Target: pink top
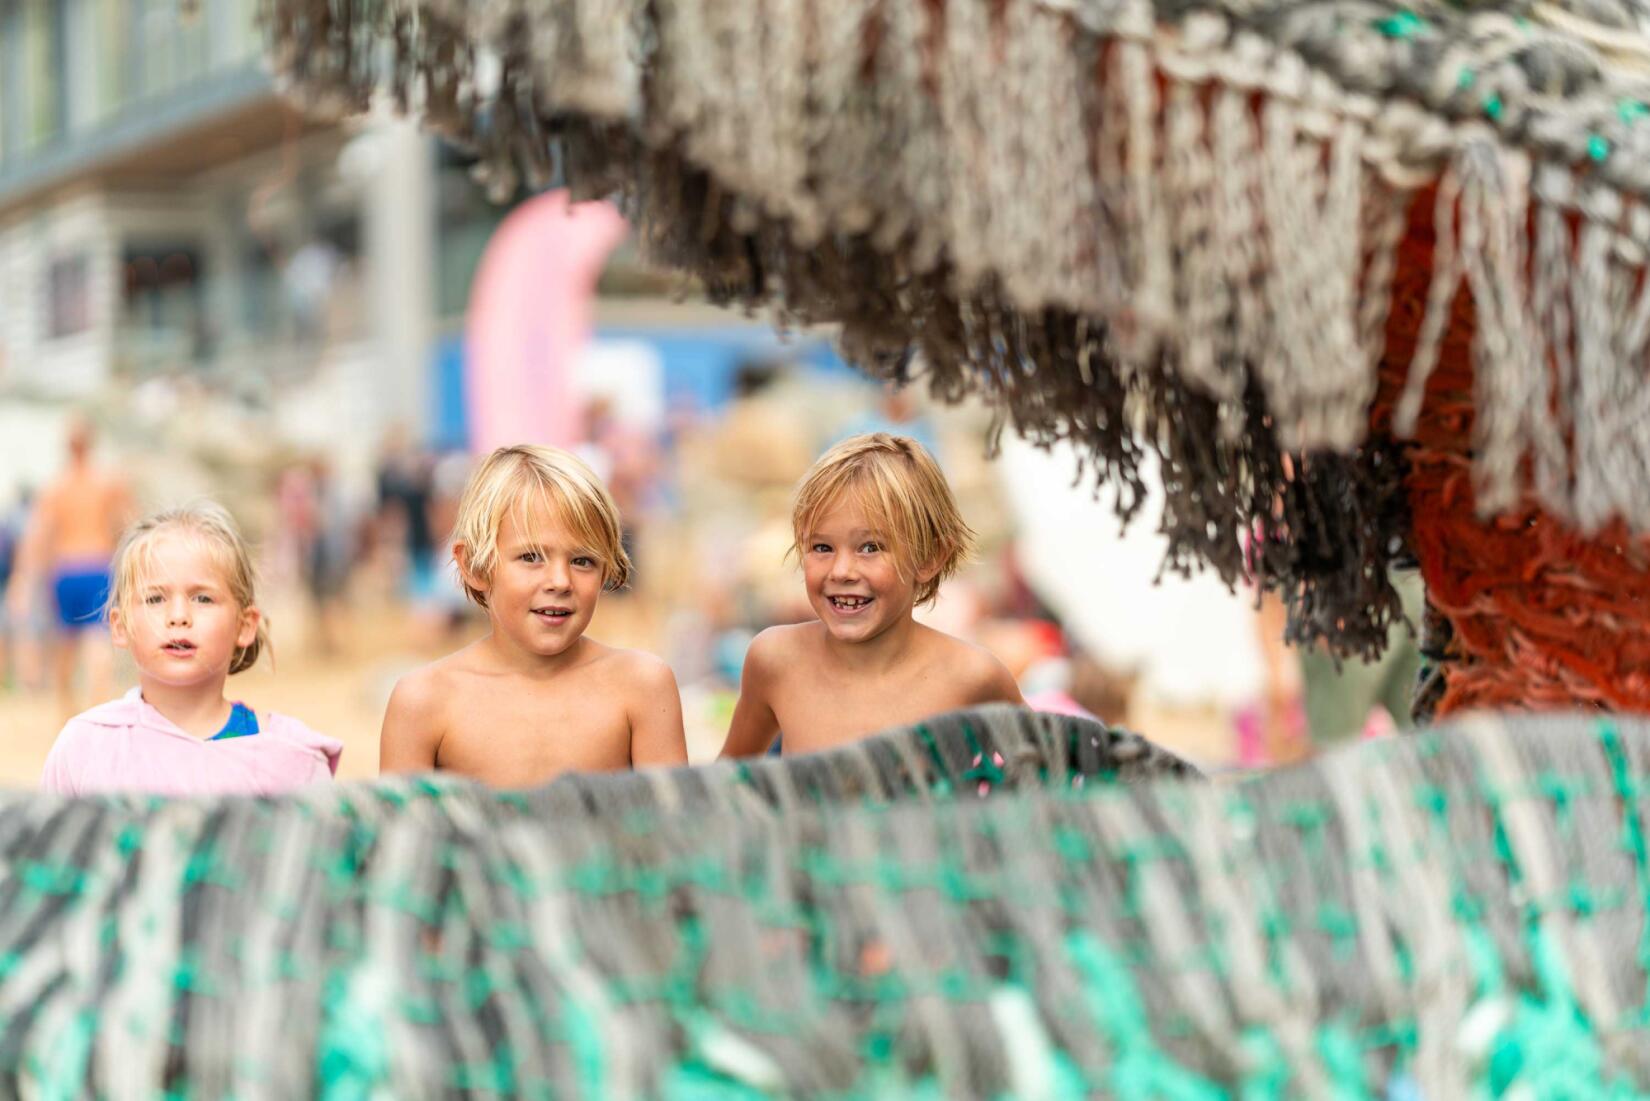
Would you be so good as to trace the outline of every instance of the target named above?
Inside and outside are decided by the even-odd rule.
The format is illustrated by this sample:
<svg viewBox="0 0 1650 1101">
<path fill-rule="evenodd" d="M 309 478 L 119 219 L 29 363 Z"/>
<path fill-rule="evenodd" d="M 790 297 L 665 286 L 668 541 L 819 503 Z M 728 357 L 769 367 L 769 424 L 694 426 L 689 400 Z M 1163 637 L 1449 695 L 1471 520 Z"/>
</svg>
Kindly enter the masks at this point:
<svg viewBox="0 0 1650 1101">
<path fill-rule="evenodd" d="M 1025 698 L 1025 704 L 1033 710 L 1070 716 L 1096 719 L 1098 718 L 1086 709 L 1067 693 L 1059 691 L 1047 691 L 1030 695 Z"/>
<path fill-rule="evenodd" d="M 207 742 L 186 733 L 142 699 L 140 689 L 134 687 L 121 699 L 95 707 L 71 719 L 57 736 L 44 765 L 42 789 L 67 796 L 130 791 L 169 796 L 278 794 L 316 782 L 330 780 L 342 751 L 342 743 L 313 731 L 295 719 L 273 713 L 259 713 L 259 734 Z"/>
</svg>

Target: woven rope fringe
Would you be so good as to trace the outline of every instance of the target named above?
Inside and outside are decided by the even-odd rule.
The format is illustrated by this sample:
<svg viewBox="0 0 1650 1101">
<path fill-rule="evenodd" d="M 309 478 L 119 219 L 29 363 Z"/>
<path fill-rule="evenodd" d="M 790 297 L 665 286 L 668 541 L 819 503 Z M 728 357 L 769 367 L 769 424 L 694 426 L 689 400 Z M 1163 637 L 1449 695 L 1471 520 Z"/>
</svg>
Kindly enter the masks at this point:
<svg viewBox="0 0 1650 1101">
<path fill-rule="evenodd" d="M 947 263 L 951 295 L 965 301 L 990 284 L 1018 311 L 1073 310 L 1109 327 L 1123 371 L 1169 363 L 1216 398 L 1236 399 L 1242 363 L 1257 371 L 1285 447 L 1351 449 L 1361 438 L 1379 350 L 1354 304 L 1366 288 L 1378 296 L 1391 241 L 1368 242 L 1366 207 L 1399 210 L 1405 193 L 1379 180 L 1356 114 L 1307 105 L 1329 87 L 1287 51 L 1215 72 L 1231 32 L 1213 15 L 1191 19 L 1173 44 L 1153 38 L 1148 5 L 1124 4 L 1113 36 L 1080 37 L 1069 18 L 1026 0 L 1007 3 L 999 20 L 986 5 L 949 5 L 942 18 L 920 6 L 776 0 L 746 6 L 679 0 L 664 4 L 592 0 L 536 5 L 476 4 L 468 39 L 450 5 L 405 1 L 385 6 L 395 56 L 384 74 L 398 101 L 425 112 L 437 127 L 480 146 L 503 190 L 515 186 L 518 161 L 540 176 L 543 134 L 522 125 L 531 108 L 547 118 L 570 114 L 615 127 L 708 173 L 719 191 L 734 197 L 737 229 L 754 233 L 759 217 L 783 223 L 793 248 L 814 248 L 824 236 L 870 234 L 876 248 L 901 252 L 917 275 Z M 271 11 L 276 69 L 321 106 L 362 105 L 372 92 L 365 4 L 356 3 L 347 34 L 325 15 L 328 5 L 282 0 Z M 571 177 L 595 167 L 597 189 L 613 185 L 637 150 L 622 140 L 613 149 L 578 151 L 607 163 L 567 166 Z M 470 40 L 489 42 L 502 70 L 489 82 Z M 511 108 L 513 133 L 475 117 L 482 106 Z M 786 287 L 750 288 L 750 299 L 785 298 Z M 1258 121 L 1246 99 L 1274 91 Z"/>
<path fill-rule="evenodd" d="M 1394 419 L 1398 432 L 1413 432 L 1427 381 L 1436 362 L 1454 298 L 1464 282 L 1472 297 L 1475 324 L 1472 349 L 1476 406 L 1475 492 L 1482 511 L 1498 513 L 1517 507 L 1527 489 L 1548 510 L 1590 535 L 1618 516 L 1640 530 L 1650 524 L 1650 311 L 1645 245 L 1650 238 L 1650 211 L 1611 188 L 1578 183 L 1573 172 L 1549 164 L 1532 167 L 1527 158 L 1482 135 L 1466 140 L 1440 181 L 1434 224 L 1437 231 L 1433 278 L 1414 362 Z"/>
<path fill-rule="evenodd" d="M 1220 785 L 1173 780 L 1174 761 L 1097 724 L 996 706 L 953 714 L 820 757 L 617 776 L 568 776 L 534 792 L 500 793 L 454 778 L 400 777 L 260 799 L 169 800 L 0 794 L 0 1005 L 8 1024 L 0 1084 L 17 1096 L 429 1096 L 450 1093 L 572 1097 L 848 1096 L 1081 1097 L 1135 1091 L 1144 1096 L 1380 1096 L 1401 1076 L 1425 1096 L 1640 1096 L 1650 1083 L 1643 1033 L 1650 864 L 1637 796 L 1650 769 L 1650 722 L 1582 716 L 1476 718 L 1408 738 L 1361 743 L 1301 767 Z M 1001 757 L 1002 780 L 981 793 L 978 767 Z"/>
<path fill-rule="evenodd" d="M 1650 527 L 1650 387 L 1642 367 L 1650 324 L 1650 289 L 1642 278 L 1645 211 L 1605 183 L 1512 150 L 1495 132 L 1404 101 L 1353 93 L 1232 15 L 1201 12 L 1164 24 L 1145 0 L 936 4 L 803 0 L 264 0 L 276 69 L 291 90 L 327 110 L 362 111 L 379 90 L 480 154 L 483 174 L 500 195 L 559 175 L 584 196 L 619 195 L 648 255 L 699 276 L 712 300 L 775 309 L 783 322 L 841 324 L 844 353 L 871 373 L 906 378 L 911 348 L 939 397 L 984 394 L 1032 441 L 1072 440 L 1089 451 L 1094 473 L 1137 490 L 1139 452 L 1156 449 L 1170 474 L 1170 568 L 1206 562 L 1231 583 L 1246 574 L 1242 543 L 1258 522 L 1289 548 L 1262 563 L 1262 580 L 1287 594 L 1295 638 L 1331 637 L 1345 651 L 1378 650 L 1397 603 L 1384 578 L 1390 536 L 1403 536 L 1386 473 L 1362 487 L 1355 472 L 1397 464 L 1391 444 L 1366 441 L 1402 240 L 1417 196 L 1437 184 L 1435 273 L 1400 429 L 1410 422 L 1462 286 L 1477 307 L 1477 498 L 1485 508 L 1508 508 L 1527 484 L 1554 513 L 1591 532 L 1613 515 Z M 1314 453 L 1320 485 L 1296 494 L 1280 454 Z"/>
</svg>

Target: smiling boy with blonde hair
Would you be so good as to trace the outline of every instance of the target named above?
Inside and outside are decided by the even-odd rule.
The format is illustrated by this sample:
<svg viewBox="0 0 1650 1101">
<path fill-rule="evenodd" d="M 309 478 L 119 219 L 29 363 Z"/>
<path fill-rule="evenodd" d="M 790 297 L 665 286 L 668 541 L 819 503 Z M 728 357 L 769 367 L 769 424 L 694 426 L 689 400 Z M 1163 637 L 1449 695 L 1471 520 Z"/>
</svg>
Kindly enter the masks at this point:
<svg viewBox="0 0 1650 1101">
<path fill-rule="evenodd" d="M 687 762 L 680 698 L 670 667 L 653 655 L 609 647 L 584 635 L 601 593 L 624 586 L 632 567 L 621 541 L 620 515 L 611 495 L 584 462 L 556 448 L 520 444 L 494 451 L 473 474 L 460 502 L 452 549 L 465 592 L 487 612 L 491 630 L 481 641 L 406 676 L 396 686 L 385 715 L 381 740 L 381 772 L 451 770 L 500 787 L 527 788 L 569 771 L 608 771 L 648 765 L 679 765 Z"/>
<path fill-rule="evenodd" d="M 942 581 L 954 574 L 971 550 L 973 534 L 961 518 L 951 491 L 936 463 L 920 445 L 906 437 L 877 433 L 844 439 L 818 460 L 799 486 L 792 517 L 793 536 L 815 622 L 766 629 L 753 641 L 745 660 L 740 696 L 721 756 L 736 757 L 763 753 L 781 730 L 786 754 L 830 749 L 883 729 L 912 723 L 942 712 L 993 701 L 1024 703 L 1012 675 L 991 653 L 914 621 L 913 608 L 934 600 Z"/>
</svg>

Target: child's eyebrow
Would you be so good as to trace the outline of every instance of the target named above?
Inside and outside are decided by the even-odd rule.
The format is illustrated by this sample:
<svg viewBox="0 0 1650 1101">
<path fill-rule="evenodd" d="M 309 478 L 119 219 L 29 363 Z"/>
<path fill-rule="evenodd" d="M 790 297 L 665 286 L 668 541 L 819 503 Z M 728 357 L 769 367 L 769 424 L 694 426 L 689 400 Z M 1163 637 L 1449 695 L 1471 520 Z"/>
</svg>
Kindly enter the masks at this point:
<svg viewBox="0 0 1650 1101">
<path fill-rule="evenodd" d="M 859 529 L 847 534 L 845 538 L 849 541 L 869 540 L 882 541 L 887 541 L 884 532 L 872 529 Z M 816 531 L 809 534 L 808 539 L 812 541 L 831 541 L 832 537 L 823 533 Z"/>
<path fill-rule="evenodd" d="M 541 542 L 526 542 L 499 547 L 500 556 L 511 557 L 528 552 L 545 553 L 564 549 L 562 544 L 550 541 Z M 576 545 L 567 549 L 567 553 L 574 555 L 592 555 L 596 554 L 595 549 Z"/>
</svg>

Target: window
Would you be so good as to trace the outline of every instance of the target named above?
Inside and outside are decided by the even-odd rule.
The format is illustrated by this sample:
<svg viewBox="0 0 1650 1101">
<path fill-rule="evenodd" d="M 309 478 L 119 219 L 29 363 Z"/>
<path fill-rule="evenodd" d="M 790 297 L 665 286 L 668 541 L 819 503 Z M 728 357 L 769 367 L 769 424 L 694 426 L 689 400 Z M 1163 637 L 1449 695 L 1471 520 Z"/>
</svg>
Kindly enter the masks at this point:
<svg viewBox="0 0 1650 1101">
<path fill-rule="evenodd" d="M 141 93 L 146 96 L 160 95 L 190 84 L 206 74 L 208 66 L 209 34 L 203 0 L 188 5 L 180 4 L 179 0 L 132 0 L 131 6 L 136 13 L 138 39 L 141 44 Z"/>
<path fill-rule="evenodd" d="M 10 63 L 9 44 L 4 40 L 5 30 L 5 13 L 0 9 L 0 170 L 3 168 L 11 152 L 12 140 L 11 114 L 14 97 L 9 74 Z"/>
<path fill-rule="evenodd" d="M 48 336 L 54 340 L 87 331 L 91 326 L 89 265 L 86 255 L 55 259 L 48 268 Z"/>
<path fill-rule="evenodd" d="M 258 20 L 258 0 L 222 0 L 219 8 L 227 22 L 227 32 L 224 37 L 227 47 L 222 60 L 231 65 L 260 58 L 263 44 L 261 31 Z"/>
<path fill-rule="evenodd" d="M 179 76 L 178 42 L 176 33 L 175 2 L 168 3 L 163 0 L 137 0 L 133 5 L 138 23 L 138 39 L 141 51 L 141 93 L 145 96 L 155 95 L 170 89 L 176 82 Z"/>
<path fill-rule="evenodd" d="M 123 251 L 123 282 L 120 313 L 121 342 L 128 362 L 141 369 L 201 362 L 210 357 L 212 336 L 204 304 L 204 282 L 199 247 L 192 241 L 165 244 L 128 245 Z"/>
<path fill-rule="evenodd" d="M 173 22 L 173 33 L 177 42 L 177 72 L 174 79 L 174 86 L 181 86 L 199 80 L 209 72 L 210 34 L 204 9 L 206 0 L 187 0 L 180 4 L 175 0 L 170 6 Z"/>
<path fill-rule="evenodd" d="M 94 119 L 100 121 L 110 118 L 120 111 L 131 90 L 134 51 L 132 47 L 132 0 L 96 0 L 94 32 L 97 62 L 95 101 L 92 113 Z"/>
<path fill-rule="evenodd" d="M 22 37 L 25 115 L 23 122 L 25 145 L 32 148 L 46 143 L 58 135 L 62 122 L 63 76 L 64 68 L 61 62 L 61 12 L 54 0 L 24 0 Z"/>
</svg>

